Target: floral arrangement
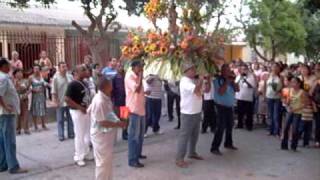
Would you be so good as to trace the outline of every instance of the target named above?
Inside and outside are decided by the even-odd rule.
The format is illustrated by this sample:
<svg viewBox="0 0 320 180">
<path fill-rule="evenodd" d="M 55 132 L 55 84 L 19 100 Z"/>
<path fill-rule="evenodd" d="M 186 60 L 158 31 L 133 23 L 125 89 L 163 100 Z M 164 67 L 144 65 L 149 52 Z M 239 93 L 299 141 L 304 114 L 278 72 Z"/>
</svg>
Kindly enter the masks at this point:
<svg viewBox="0 0 320 180">
<path fill-rule="evenodd" d="M 145 68 L 145 73 L 157 73 L 162 79 L 179 79 L 181 75 L 180 67 L 183 62 L 190 59 L 198 68 L 198 72 L 203 74 L 214 73 L 216 68 L 213 60 L 216 53 L 220 49 L 227 38 L 225 34 L 217 32 L 211 33 L 206 33 L 201 31 L 200 25 L 202 22 L 202 18 L 199 12 L 195 9 L 182 8 L 183 11 L 180 25 L 175 25 L 175 28 L 169 28 L 169 30 L 164 32 L 157 28 L 155 21 L 160 18 L 166 17 L 168 13 L 169 3 L 165 0 L 151 0 L 145 5 L 144 9 L 146 17 L 155 25 L 155 30 L 149 30 L 146 32 L 132 30 L 123 44 L 121 48 L 123 58 L 128 60 L 139 59 L 143 59 L 146 65 Z"/>
<path fill-rule="evenodd" d="M 164 0 L 151 0 L 145 5 L 144 10 L 145 16 L 150 20 L 154 22 L 157 19 L 162 18 L 166 16 L 166 11 L 168 7 L 168 3 Z"/>
</svg>

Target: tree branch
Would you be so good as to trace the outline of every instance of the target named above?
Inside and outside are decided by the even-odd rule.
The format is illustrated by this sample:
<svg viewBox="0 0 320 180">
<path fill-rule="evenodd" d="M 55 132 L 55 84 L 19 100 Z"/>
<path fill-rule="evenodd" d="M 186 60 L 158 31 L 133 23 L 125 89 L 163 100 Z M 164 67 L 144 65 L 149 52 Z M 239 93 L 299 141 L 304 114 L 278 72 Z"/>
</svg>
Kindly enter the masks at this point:
<svg viewBox="0 0 320 180">
<path fill-rule="evenodd" d="M 74 26 L 80 33 L 82 35 L 87 37 L 88 36 L 88 32 L 81 27 L 77 22 L 73 20 L 71 24 L 73 25 L 71 26 Z"/>
<path fill-rule="evenodd" d="M 110 13 L 106 18 L 105 26 L 104 27 L 104 31 L 107 31 L 109 27 L 110 24 L 116 19 L 117 15 L 113 13 Z"/>
<path fill-rule="evenodd" d="M 254 50 L 259 57 L 265 61 L 270 61 L 265 57 L 261 54 L 263 53 L 260 53 L 257 47 L 256 39 L 256 35 L 254 34 L 252 38 L 252 45 Z"/>
</svg>

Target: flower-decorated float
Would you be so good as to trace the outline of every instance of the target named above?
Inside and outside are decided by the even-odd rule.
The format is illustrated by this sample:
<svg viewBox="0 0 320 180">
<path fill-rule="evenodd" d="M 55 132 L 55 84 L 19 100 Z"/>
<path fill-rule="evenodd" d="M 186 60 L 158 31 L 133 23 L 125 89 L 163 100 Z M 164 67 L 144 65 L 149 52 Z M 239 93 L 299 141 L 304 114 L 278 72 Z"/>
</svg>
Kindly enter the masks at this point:
<svg viewBox="0 0 320 180">
<path fill-rule="evenodd" d="M 202 1 L 189 0 L 185 1 L 173 0 L 150 0 L 145 6 L 144 11 L 145 15 L 153 24 L 155 28 L 145 31 L 141 29 L 131 30 L 121 48 L 123 58 L 128 60 L 141 59 L 145 62 L 144 75 L 157 74 L 163 79 L 177 81 L 181 76 L 180 65 L 186 61 L 192 61 L 196 66 L 199 74 L 212 74 L 216 72 L 215 59 L 221 57 L 224 42 L 228 39 L 228 34 L 221 30 L 215 30 L 212 32 L 207 32 L 203 25 L 208 22 L 212 12 L 209 7 L 214 8 L 210 0 Z M 157 20 L 167 18 L 169 22 L 169 26 L 166 32 L 157 27 Z"/>
</svg>

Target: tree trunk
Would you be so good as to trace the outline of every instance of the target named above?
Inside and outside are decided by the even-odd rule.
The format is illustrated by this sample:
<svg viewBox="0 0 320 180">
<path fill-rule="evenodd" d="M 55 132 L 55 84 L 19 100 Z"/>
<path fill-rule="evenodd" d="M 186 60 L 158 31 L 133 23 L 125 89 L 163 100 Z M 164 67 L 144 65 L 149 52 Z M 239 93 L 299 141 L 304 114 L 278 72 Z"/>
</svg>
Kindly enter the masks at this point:
<svg viewBox="0 0 320 180">
<path fill-rule="evenodd" d="M 107 38 L 104 38 L 98 37 L 98 39 L 87 41 L 90 43 L 88 44 L 92 57 L 93 63 L 98 63 L 102 66 L 106 65 L 109 59 L 110 59 L 109 48 L 109 42 Z"/>
</svg>

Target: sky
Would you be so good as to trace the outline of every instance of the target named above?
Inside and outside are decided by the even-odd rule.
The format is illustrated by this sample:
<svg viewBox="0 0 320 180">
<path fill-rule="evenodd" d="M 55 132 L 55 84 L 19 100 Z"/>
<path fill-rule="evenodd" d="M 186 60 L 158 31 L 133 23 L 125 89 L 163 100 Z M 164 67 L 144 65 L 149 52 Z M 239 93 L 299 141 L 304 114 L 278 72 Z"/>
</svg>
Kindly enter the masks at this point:
<svg viewBox="0 0 320 180">
<path fill-rule="evenodd" d="M 56 0 L 57 3 L 51 6 L 51 9 L 54 10 L 54 17 L 64 19 L 67 13 L 68 19 L 71 18 L 74 20 L 79 20 L 88 19 L 83 15 L 83 10 L 79 1 L 80 0 L 76 0 L 72 2 L 68 0 Z M 129 17 L 126 11 L 118 8 L 120 6 L 124 6 L 124 2 L 121 0 L 114 0 L 114 7 L 117 8 L 118 16 L 116 20 L 122 24 L 130 28 L 141 27 L 147 29 L 153 28 L 153 25 L 142 15 L 138 17 L 134 15 L 130 16 Z M 222 20 L 221 27 L 226 26 L 226 19 L 229 19 L 230 23 L 234 26 L 240 25 L 235 21 L 234 17 L 238 11 L 237 10 L 238 5 L 239 7 L 240 0 L 229 0 L 229 8 L 226 9 L 226 14 Z M 46 13 L 48 10 L 40 6 L 32 5 L 30 9 L 26 9 L 25 11 L 36 12 Z M 169 26 L 166 20 L 160 20 L 157 25 L 161 28 L 165 29 Z M 208 27 L 208 29 L 213 29 L 216 20 L 212 20 L 212 21 Z M 243 39 L 243 36 L 239 36 L 239 38 Z M 245 9 L 246 14 L 248 11 L 248 9 Z M 59 16 L 59 12 L 64 12 L 62 13 Z"/>
</svg>

